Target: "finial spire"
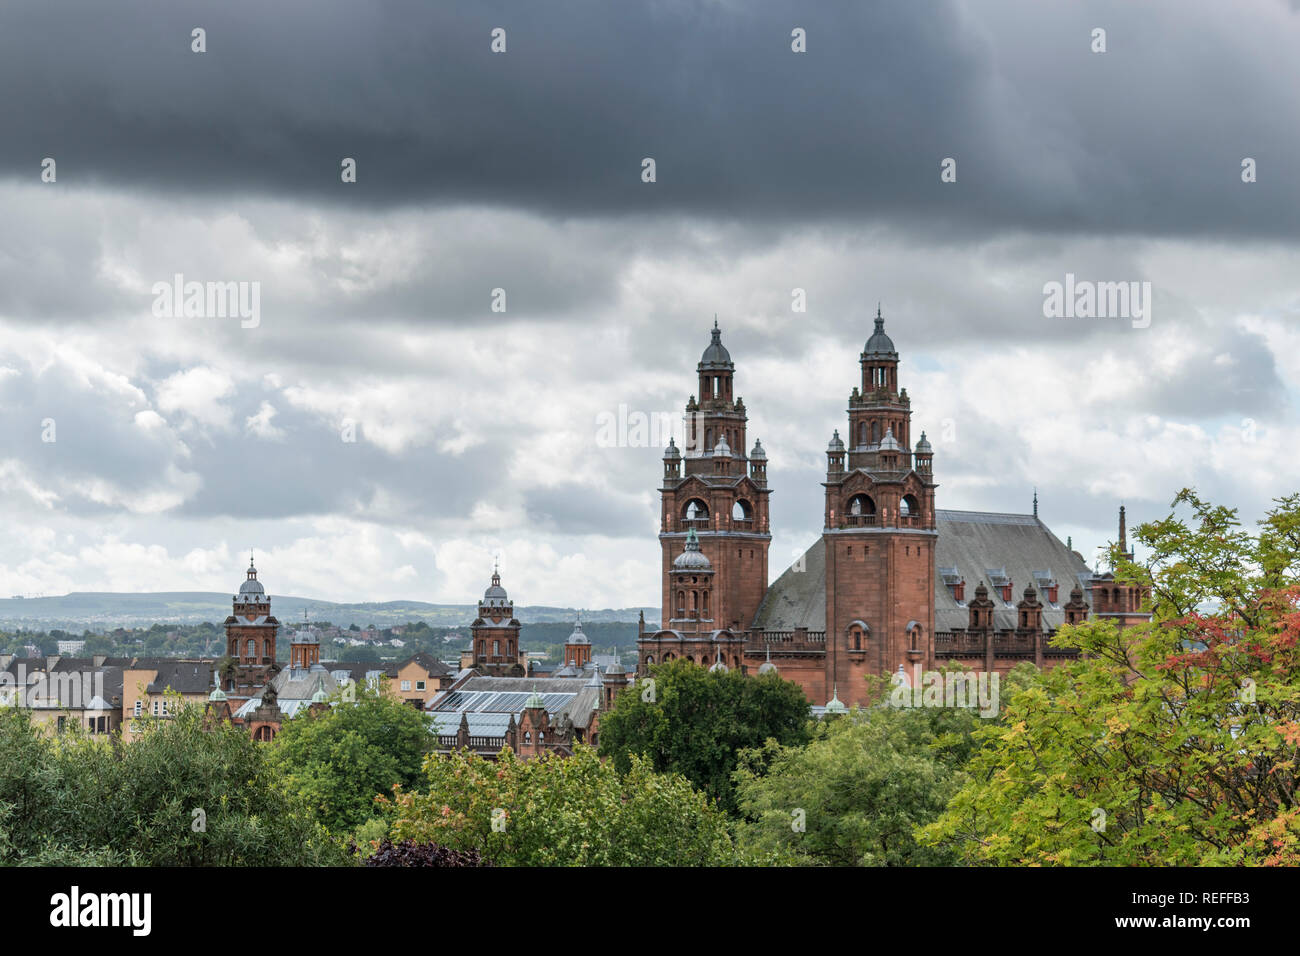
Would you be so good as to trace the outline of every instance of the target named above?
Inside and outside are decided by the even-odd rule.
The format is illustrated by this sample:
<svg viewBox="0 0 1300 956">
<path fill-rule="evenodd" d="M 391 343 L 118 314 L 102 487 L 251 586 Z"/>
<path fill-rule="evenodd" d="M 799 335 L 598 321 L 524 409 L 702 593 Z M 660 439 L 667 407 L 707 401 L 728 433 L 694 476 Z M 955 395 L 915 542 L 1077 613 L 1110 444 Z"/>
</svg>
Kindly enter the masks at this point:
<svg viewBox="0 0 1300 956">
<path fill-rule="evenodd" d="M 1036 487 L 1035 486 L 1033 494 L 1033 515 L 1036 519 L 1038 516 L 1038 499 Z"/>
</svg>

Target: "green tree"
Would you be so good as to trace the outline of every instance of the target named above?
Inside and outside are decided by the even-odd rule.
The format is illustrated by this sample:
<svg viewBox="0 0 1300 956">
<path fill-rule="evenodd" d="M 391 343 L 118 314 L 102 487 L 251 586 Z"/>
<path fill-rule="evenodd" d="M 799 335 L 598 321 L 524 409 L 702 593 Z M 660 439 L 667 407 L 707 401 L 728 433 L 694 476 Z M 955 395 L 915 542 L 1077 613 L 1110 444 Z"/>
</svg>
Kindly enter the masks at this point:
<svg viewBox="0 0 1300 956">
<path fill-rule="evenodd" d="M 355 703 L 341 703 L 337 694 L 331 710 L 319 716 L 305 715 L 285 722 L 273 745 L 275 763 L 284 773 L 289 786 L 304 797 L 330 832 L 350 831 L 376 815 L 375 796 L 391 794 L 393 786 L 411 787 L 421 778 L 423 758 L 432 742 L 427 720 L 421 712 L 381 690 L 365 688 L 357 693 Z"/>
<path fill-rule="evenodd" d="M 1107 620 L 1094 619 L 1062 630 L 1056 643 L 1081 649 L 1082 659 L 1054 669 L 1010 699 L 1001 725 L 975 731 L 981 746 L 969 764 L 967 781 L 941 818 L 922 832 L 927 844 L 954 847 L 972 862 L 1008 864 L 1141 865 L 1294 864 L 1300 862 L 1296 775 L 1300 744 L 1300 534 L 1300 495 L 1279 499 L 1254 536 L 1242 529 L 1233 510 L 1212 506 L 1185 489 L 1173 504 L 1191 509 L 1191 521 L 1174 514 L 1139 527 L 1134 537 L 1151 555 L 1139 566 L 1116 555 L 1118 580 L 1150 587 L 1152 621 L 1119 631 Z"/>
<path fill-rule="evenodd" d="M 842 718 L 819 721 L 807 747 L 784 747 L 771 740 L 762 748 L 743 752 L 735 778 L 738 803 L 744 821 L 739 832 L 743 843 L 757 851 L 784 855 L 796 862 L 814 865 L 949 865 L 957 860 L 953 850 L 916 844 L 915 828 L 936 820 L 963 781 L 962 767 L 974 752 L 973 730 L 997 717 L 982 718 L 976 710 L 956 707 L 897 707 L 881 705 L 852 711 Z M 999 692 L 1036 681 L 1038 670 L 1025 662 L 1000 681 Z M 876 699 L 888 700 L 884 680 L 876 680 Z"/>
<path fill-rule="evenodd" d="M 634 754 L 646 756 L 655 771 L 679 773 L 731 813 L 736 807 L 732 778 L 740 750 L 762 746 L 770 737 L 785 746 L 800 746 L 809 739 L 810 705 L 800 686 L 776 675 L 746 676 L 735 671 L 717 672 L 680 659 L 652 667 L 653 691 L 641 680 L 616 698 L 613 708 L 601 719 L 599 746 L 601 755 L 610 757 L 621 772 L 629 772 Z"/>
<path fill-rule="evenodd" d="M 494 762 L 463 750 L 447 756 L 431 755 L 426 759 L 427 791 L 397 794 L 390 834 L 394 843 L 407 839 L 478 852 L 485 861 L 507 866 L 726 866 L 739 861 L 728 830 L 727 817 L 678 774 L 656 774 L 641 757 L 631 758 L 627 772 L 622 774 L 590 748 L 579 744 L 570 758 L 554 754 L 524 761 L 505 749 Z"/>
<path fill-rule="evenodd" d="M 270 765 L 265 748 L 251 740 L 245 731 L 228 725 L 211 727 L 198 707 L 182 707 L 178 696 L 170 701 L 178 716 L 167 720 L 141 719 L 142 736 L 129 743 L 87 735 L 74 725 L 63 733 L 50 734 L 32 723 L 29 710 L 0 707 L 0 861 L 9 864 L 270 866 L 340 864 L 348 859 L 340 843 L 332 841 Z"/>
</svg>

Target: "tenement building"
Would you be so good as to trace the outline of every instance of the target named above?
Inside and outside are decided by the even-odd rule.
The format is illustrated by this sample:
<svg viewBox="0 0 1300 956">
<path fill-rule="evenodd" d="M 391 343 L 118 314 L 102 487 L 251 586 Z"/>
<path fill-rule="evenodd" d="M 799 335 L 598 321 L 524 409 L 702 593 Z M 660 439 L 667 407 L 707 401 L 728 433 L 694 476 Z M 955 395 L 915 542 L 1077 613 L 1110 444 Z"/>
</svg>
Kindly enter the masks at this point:
<svg viewBox="0 0 1300 956">
<path fill-rule="evenodd" d="M 867 702 L 867 675 L 912 675 L 953 661 L 978 670 L 1006 672 L 1023 660 L 1045 668 L 1075 653 L 1049 644 L 1056 629 L 1094 614 L 1111 616 L 1122 626 L 1144 619 L 1141 590 L 1092 573 L 1081 555 L 1059 540 L 1039 518 L 1036 494 L 1032 514 L 1009 514 L 938 509 L 933 448 L 924 431 L 913 441 L 910 396 L 899 384 L 899 356 L 878 309 L 874 328 L 859 358 L 860 380 L 849 396 L 844 435 L 836 428 L 826 450 L 822 533 L 816 544 L 768 586 L 768 551 L 771 538 L 766 452 L 758 440 L 746 456 L 746 408 L 735 392 L 735 367 L 716 322 L 698 366 L 698 394 L 686 402 L 685 448 L 666 448 L 661 489 L 662 615 L 658 630 L 642 629 L 638 639 L 638 673 L 673 658 L 751 673 L 773 670 L 800 684 L 815 705 L 836 698 L 848 704 Z M 1122 507 L 1119 548 L 1128 552 Z"/>
</svg>

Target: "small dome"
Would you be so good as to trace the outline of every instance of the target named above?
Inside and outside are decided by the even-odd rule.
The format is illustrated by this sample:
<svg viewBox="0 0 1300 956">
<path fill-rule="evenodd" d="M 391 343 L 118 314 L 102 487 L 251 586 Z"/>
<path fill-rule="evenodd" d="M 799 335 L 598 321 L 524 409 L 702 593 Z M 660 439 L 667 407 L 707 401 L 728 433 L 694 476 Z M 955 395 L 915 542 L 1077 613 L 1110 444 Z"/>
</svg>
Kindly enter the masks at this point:
<svg viewBox="0 0 1300 956">
<path fill-rule="evenodd" d="M 896 352 L 894 344 L 884 330 L 884 323 L 878 306 L 878 310 L 873 333 L 867 341 L 864 351 L 866 355 L 880 355 L 896 357 Z"/>
<path fill-rule="evenodd" d="M 327 703 L 329 698 L 323 687 L 318 684 L 318 688 L 311 698 L 312 703 Z"/>
<path fill-rule="evenodd" d="M 893 435 L 891 426 L 886 429 L 886 432 L 879 444 L 878 449 L 884 451 L 888 450 L 897 451 L 902 448 Z"/>
<path fill-rule="evenodd" d="M 923 431 L 915 449 L 916 453 L 921 454 L 925 454 L 932 453 L 933 450 L 931 445 L 928 441 L 925 432 Z"/>
<path fill-rule="evenodd" d="M 837 690 L 834 690 L 832 699 L 826 704 L 825 713 L 828 715 L 842 715 L 847 713 L 847 707 L 838 699 Z"/>
<path fill-rule="evenodd" d="M 294 632 L 291 638 L 291 644 L 308 645 L 316 645 L 320 644 L 319 634 L 315 628 L 307 627 L 303 627 Z"/>
<path fill-rule="evenodd" d="M 616 652 L 614 661 L 610 664 L 606 666 L 604 673 L 611 676 L 625 676 L 627 672 Z"/>
<path fill-rule="evenodd" d="M 755 444 L 749 456 L 751 460 L 766 460 L 767 456 L 759 440 L 756 440 Z"/>
<path fill-rule="evenodd" d="M 254 565 L 252 556 L 250 554 L 250 564 L 246 573 L 246 579 L 239 588 L 239 595 L 246 601 L 261 598 L 265 593 L 263 586 L 257 579 L 257 571 Z"/>
<path fill-rule="evenodd" d="M 721 654 L 719 654 L 718 659 L 708 668 L 709 672 L 727 672 L 729 669 L 725 663 Z"/>
<path fill-rule="evenodd" d="M 575 623 L 575 628 L 571 633 L 566 643 L 572 645 L 588 645 L 590 641 L 582 630 L 580 618 Z"/>
<path fill-rule="evenodd" d="M 778 673 L 777 666 L 769 660 L 766 661 L 758 667 L 758 674 Z"/>
<path fill-rule="evenodd" d="M 715 316 L 715 322 L 712 332 L 711 342 L 702 355 L 700 363 L 701 367 L 723 368 L 732 369 L 734 365 L 727 349 L 721 344 L 720 333 Z"/>
<path fill-rule="evenodd" d="M 665 450 L 663 458 L 668 459 L 677 459 L 681 458 L 681 452 L 675 444 L 675 440 L 671 437 L 669 443 Z"/>
<path fill-rule="evenodd" d="M 711 569 L 711 563 L 701 550 L 693 527 L 688 532 L 684 550 L 674 561 L 673 565 L 674 569 L 683 570 L 704 570 Z"/>
<path fill-rule="evenodd" d="M 845 448 L 844 444 L 839 435 L 837 429 L 836 429 L 831 440 L 828 445 L 827 452 L 843 452 Z"/>
<path fill-rule="evenodd" d="M 713 456 L 720 458 L 732 458 L 732 452 L 726 439 L 724 434 L 718 440 L 713 451 Z"/>
<path fill-rule="evenodd" d="M 532 709 L 536 708 L 545 709 L 545 704 L 543 699 L 534 686 L 533 691 L 524 704 L 524 709 Z"/>
<path fill-rule="evenodd" d="M 491 585 L 485 590 L 483 604 L 500 606 L 508 603 L 508 596 L 506 590 L 500 585 L 500 574 L 495 568 L 491 581 Z"/>
</svg>

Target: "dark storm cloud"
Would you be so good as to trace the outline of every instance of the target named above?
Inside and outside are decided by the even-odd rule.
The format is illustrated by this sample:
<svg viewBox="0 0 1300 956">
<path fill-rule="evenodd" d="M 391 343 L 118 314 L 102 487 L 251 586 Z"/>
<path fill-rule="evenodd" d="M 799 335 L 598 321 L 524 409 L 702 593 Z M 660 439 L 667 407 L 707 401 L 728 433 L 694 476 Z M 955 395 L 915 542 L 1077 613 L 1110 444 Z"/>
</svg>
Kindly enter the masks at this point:
<svg viewBox="0 0 1300 956">
<path fill-rule="evenodd" d="M 0 170 L 34 182 L 42 156 L 59 160 L 59 183 L 104 182 L 146 191 L 289 196 L 359 207 L 423 202 L 500 204 L 562 216 L 682 213 L 757 221 L 883 217 L 915 228 L 1295 234 L 1300 188 L 1281 173 L 1300 156 L 1295 123 L 1297 61 L 1284 62 L 1288 8 L 1258 1 L 1249 16 L 1207 3 L 1048 5 L 1037 3 L 762 3 L 668 2 L 641 5 L 586 2 L 439 4 L 420 2 L 234 2 L 221 5 L 72 0 L 9 7 L 0 34 L 1 125 Z M 1243 187 L 1238 169 L 1244 155 L 1260 160 L 1260 183 Z M 339 159 L 355 156 L 361 173 L 355 186 L 339 184 Z M 1089 53 L 1089 33 L 1099 23 L 1108 29 L 1109 53 Z M 940 159 L 958 158 L 958 184 L 939 183 Z M 650 155 L 658 162 L 658 183 L 640 183 L 640 161 Z M 191 53 L 189 35 L 195 25 L 207 29 L 208 53 Z M 790 52 L 790 30 L 808 30 L 808 54 Z M 508 53 L 490 53 L 489 32 L 506 28 Z"/>
</svg>

